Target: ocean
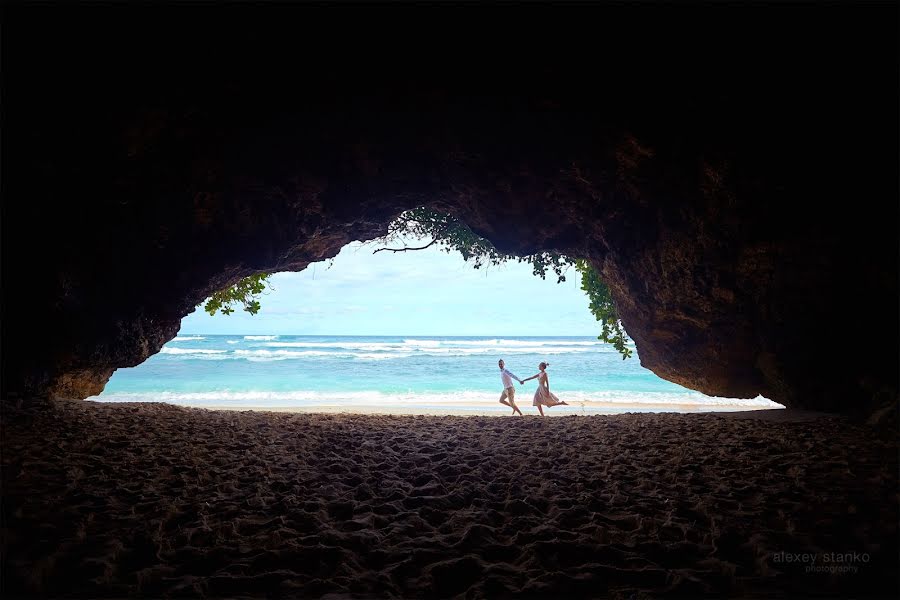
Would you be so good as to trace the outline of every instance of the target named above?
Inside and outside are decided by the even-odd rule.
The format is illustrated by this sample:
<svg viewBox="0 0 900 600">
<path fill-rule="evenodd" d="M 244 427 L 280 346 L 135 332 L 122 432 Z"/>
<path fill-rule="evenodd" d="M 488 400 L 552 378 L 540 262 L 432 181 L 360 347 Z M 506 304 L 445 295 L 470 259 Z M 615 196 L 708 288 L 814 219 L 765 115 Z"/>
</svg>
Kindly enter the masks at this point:
<svg viewBox="0 0 900 600">
<path fill-rule="evenodd" d="M 163 402 L 196 407 L 240 409 L 270 409 L 335 412 L 376 412 L 436 414 L 505 414 L 513 412 L 498 402 L 502 389 L 497 362 L 502 357 L 508 369 L 522 379 L 538 373 L 538 362 L 547 361 L 551 391 L 570 405 L 545 410 L 550 414 L 611 414 L 629 412 L 697 412 L 782 408 L 765 398 L 739 399 L 709 397 L 662 379 L 640 365 L 637 354 L 625 361 L 611 346 L 591 337 L 502 337 L 344 336 L 259 335 L 178 335 L 139 367 L 118 369 L 102 393 L 87 400 L 115 402 Z M 525 413 L 537 411 L 531 406 L 536 383 L 535 379 L 517 387 L 516 402 Z"/>
</svg>

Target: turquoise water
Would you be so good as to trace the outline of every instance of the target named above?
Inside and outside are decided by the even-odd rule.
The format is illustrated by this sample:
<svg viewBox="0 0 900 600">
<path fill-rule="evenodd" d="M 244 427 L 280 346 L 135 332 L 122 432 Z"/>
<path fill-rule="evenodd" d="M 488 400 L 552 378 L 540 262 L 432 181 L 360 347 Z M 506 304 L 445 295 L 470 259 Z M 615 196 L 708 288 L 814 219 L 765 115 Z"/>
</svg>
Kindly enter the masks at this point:
<svg viewBox="0 0 900 600">
<path fill-rule="evenodd" d="M 437 337 L 401 336 L 183 335 L 167 343 L 162 351 L 136 367 L 117 370 L 101 395 L 89 399 L 103 401 L 161 401 L 190 406 L 348 409 L 465 412 L 511 412 L 497 402 L 501 389 L 497 359 L 504 358 L 507 368 L 523 379 L 537 373 L 538 362 L 548 361 L 551 390 L 572 406 L 553 408 L 555 414 L 590 412 L 740 410 L 781 407 L 763 398 L 741 400 L 709 397 L 663 380 L 641 366 L 636 356 L 625 361 L 612 347 L 591 337 Z M 530 409 L 536 382 L 532 381 L 517 387 L 517 403 Z"/>
</svg>

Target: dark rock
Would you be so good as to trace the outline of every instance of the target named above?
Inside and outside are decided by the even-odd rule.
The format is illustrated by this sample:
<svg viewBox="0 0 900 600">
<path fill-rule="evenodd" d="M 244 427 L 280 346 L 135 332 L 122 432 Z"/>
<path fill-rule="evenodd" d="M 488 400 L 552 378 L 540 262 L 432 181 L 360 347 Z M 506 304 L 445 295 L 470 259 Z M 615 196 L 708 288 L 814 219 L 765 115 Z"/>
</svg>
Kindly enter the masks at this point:
<svg viewBox="0 0 900 600">
<path fill-rule="evenodd" d="M 3 398 L 60 396 L 82 398 L 99 392 L 115 369 L 140 364 L 176 334 L 181 319 L 213 292 L 259 271 L 295 270 L 334 255 L 349 241 L 376 238 L 399 211 L 424 204 L 454 212 L 502 250 L 523 255 L 549 249 L 589 259 L 608 282 L 626 329 L 637 345 L 643 365 L 662 377 L 707 394 L 735 397 L 765 396 L 789 406 L 868 415 L 875 393 L 897 398 L 897 103 L 895 7 L 821 6 L 812 28 L 805 7 L 779 7 L 777 19 L 759 5 L 715 11 L 611 7 L 599 18 L 567 18 L 565 24 L 524 9 L 516 29 L 486 16 L 460 41 L 454 27 L 378 28 L 377 38 L 316 12 L 224 10 L 213 28 L 199 12 L 137 13 L 17 5 L 4 8 L 3 297 Z M 347 59 L 330 53 L 325 38 L 353 44 Z M 833 32 L 866 31 L 862 41 Z"/>
</svg>

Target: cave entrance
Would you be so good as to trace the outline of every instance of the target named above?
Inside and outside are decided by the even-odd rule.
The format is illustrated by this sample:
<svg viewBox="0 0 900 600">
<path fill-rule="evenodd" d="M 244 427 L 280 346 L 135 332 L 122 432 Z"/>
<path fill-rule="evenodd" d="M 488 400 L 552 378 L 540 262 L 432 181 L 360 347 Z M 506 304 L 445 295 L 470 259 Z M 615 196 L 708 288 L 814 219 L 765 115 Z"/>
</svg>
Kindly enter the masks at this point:
<svg viewBox="0 0 900 600">
<path fill-rule="evenodd" d="M 577 269 L 566 270 L 566 281 L 536 277 L 530 264 L 511 262 L 474 269 L 459 254 L 434 247 L 398 253 L 374 253 L 375 245 L 355 242 L 345 246 L 334 259 L 309 265 L 304 271 L 276 273 L 259 299 L 262 309 L 255 315 L 239 310 L 229 315 L 209 315 L 200 307 L 183 319 L 179 334 L 140 366 L 117 370 L 101 395 L 88 399 L 112 402 L 160 401 L 194 407 L 265 410 L 506 415 L 512 410 L 498 401 L 502 389 L 497 360 L 504 359 L 507 368 L 523 380 L 539 372 L 538 363 L 547 361 L 552 392 L 569 404 L 545 411 L 551 415 L 669 412 L 729 411 L 781 407 L 765 399 L 712 398 L 664 380 L 642 367 L 636 355 L 626 360 L 609 344 L 597 340 L 599 325 L 587 309 L 588 301 Z M 538 414 L 532 403 L 537 381 L 517 385 L 516 404 L 526 413 Z"/>
</svg>

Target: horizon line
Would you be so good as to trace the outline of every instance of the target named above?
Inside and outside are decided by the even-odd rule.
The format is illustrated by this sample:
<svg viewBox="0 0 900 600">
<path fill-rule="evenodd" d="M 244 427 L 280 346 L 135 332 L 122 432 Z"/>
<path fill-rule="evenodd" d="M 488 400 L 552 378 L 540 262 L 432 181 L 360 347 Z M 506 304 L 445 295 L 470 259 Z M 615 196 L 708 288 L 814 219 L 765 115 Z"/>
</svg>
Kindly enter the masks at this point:
<svg viewBox="0 0 900 600">
<path fill-rule="evenodd" d="M 201 335 L 244 336 L 283 335 L 319 337 L 543 337 L 550 338 L 573 337 L 592 337 L 599 340 L 598 336 L 586 335 L 533 335 L 511 334 L 490 334 L 468 335 L 421 334 L 336 334 L 314 333 L 294 334 L 296 333 L 214 333 L 192 332 L 183 332 L 179 331 L 176 335 Z"/>
</svg>

